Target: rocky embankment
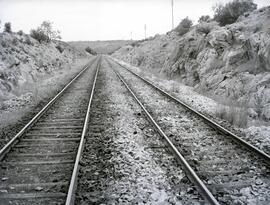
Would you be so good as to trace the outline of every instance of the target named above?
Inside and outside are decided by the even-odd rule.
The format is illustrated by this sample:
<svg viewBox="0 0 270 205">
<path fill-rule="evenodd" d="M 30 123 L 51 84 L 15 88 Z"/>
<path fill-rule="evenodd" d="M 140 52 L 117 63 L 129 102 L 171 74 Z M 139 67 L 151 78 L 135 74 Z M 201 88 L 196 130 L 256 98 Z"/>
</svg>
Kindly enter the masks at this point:
<svg viewBox="0 0 270 205">
<path fill-rule="evenodd" d="M 50 99 L 55 95 L 86 65 L 92 58 L 85 54 L 76 50 L 66 43 L 58 41 L 53 41 L 49 43 L 40 43 L 28 35 L 13 33 L 0 33 L 0 145 L 6 144 L 8 140 L 15 136 L 35 114 L 41 110 Z"/>
<path fill-rule="evenodd" d="M 258 122 L 270 122 L 270 14 L 270 7 L 266 7 L 240 17 L 236 23 L 222 27 L 213 21 L 201 23 L 192 27 L 189 32 L 182 36 L 178 36 L 175 32 L 171 32 L 165 35 L 158 35 L 151 39 L 142 42 L 134 43 L 130 46 L 124 47 L 115 52 L 112 56 L 143 68 L 151 68 L 155 69 L 159 72 L 166 73 L 169 77 L 174 79 L 194 88 L 201 93 L 206 95 L 227 106 L 232 107 L 231 113 L 239 112 L 244 113 L 248 123 L 251 125 Z M 221 114 L 228 113 L 228 110 L 223 110 Z"/>
<path fill-rule="evenodd" d="M 86 54 L 78 51 L 73 48 L 66 43 L 58 41 L 53 41 L 49 43 L 40 43 L 28 35 L 24 34 L 10 33 L 5 32 L 0 34 L 0 101 L 1 103 L 7 100 L 18 97 L 28 92 L 33 93 L 35 89 L 44 77 L 49 75 L 53 76 L 57 70 L 63 69 L 63 73 L 68 68 L 70 68 L 70 64 L 74 63 L 75 59 L 86 57 Z"/>
</svg>

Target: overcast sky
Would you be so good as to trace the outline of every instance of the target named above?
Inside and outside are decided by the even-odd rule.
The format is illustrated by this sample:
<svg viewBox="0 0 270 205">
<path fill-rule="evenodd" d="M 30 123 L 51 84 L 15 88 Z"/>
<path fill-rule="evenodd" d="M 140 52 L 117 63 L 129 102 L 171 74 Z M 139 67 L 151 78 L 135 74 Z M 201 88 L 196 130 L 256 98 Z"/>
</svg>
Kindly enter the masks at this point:
<svg viewBox="0 0 270 205">
<path fill-rule="evenodd" d="M 24 32 L 29 33 L 30 29 L 35 28 L 44 20 L 54 21 L 54 27 L 61 31 L 62 38 L 66 41 L 77 40 L 103 40 L 126 39 L 140 39 L 144 38 L 144 25 L 146 24 L 147 37 L 159 33 L 161 34 L 171 30 L 171 0 L 0 0 L 0 12 L 1 28 L 4 22 L 11 22 L 13 31 L 23 30 Z M 213 15 L 212 6 L 219 2 L 224 3 L 230 0 L 174 0 L 174 21 L 176 26 L 184 17 L 189 16 L 195 23 L 201 15 Z M 259 7 L 270 5 L 269 0 L 255 0 Z"/>
</svg>

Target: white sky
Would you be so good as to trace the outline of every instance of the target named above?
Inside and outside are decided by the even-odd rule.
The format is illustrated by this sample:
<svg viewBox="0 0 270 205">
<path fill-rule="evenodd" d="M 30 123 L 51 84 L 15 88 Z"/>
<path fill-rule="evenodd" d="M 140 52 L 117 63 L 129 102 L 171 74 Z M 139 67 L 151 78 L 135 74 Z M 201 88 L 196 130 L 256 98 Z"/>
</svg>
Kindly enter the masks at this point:
<svg viewBox="0 0 270 205">
<path fill-rule="evenodd" d="M 11 22 L 13 31 L 23 30 L 24 32 L 29 33 L 30 29 L 35 28 L 45 20 L 53 21 L 55 28 L 61 31 L 62 38 L 66 41 L 77 40 L 99 40 L 130 39 L 132 34 L 132 39 L 140 39 L 144 38 L 144 25 L 147 24 L 147 36 L 152 36 L 158 33 L 165 33 L 171 29 L 171 0 L 0 0 L 0 11 L 1 29 L 5 22 Z M 188 16 L 196 23 L 198 19 L 201 15 L 213 15 L 212 6 L 219 2 L 225 3 L 231 0 L 174 0 L 174 18 L 175 26 L 184 18 Z M 253 0 L 260 7 L 270 5 L 269 0 Z"/>
</svg>

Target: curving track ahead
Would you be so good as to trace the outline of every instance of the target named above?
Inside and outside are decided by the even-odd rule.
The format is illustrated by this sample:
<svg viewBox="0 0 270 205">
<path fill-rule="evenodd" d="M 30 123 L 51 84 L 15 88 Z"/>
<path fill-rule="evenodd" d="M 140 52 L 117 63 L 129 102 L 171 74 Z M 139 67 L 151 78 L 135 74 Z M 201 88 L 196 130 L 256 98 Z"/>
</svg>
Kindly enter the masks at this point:
<svg viewBox="0 0 270 205">
<path fill-rule="evenodd" d="M 246 203 L 269 204 L 270 200 L 270 187 L 269 172 L 270 157 L 262 151 L 256 148 L 216 123 L 199 113 L 169 94 L 157 87 L 147 80 L 118 63 L 110 60 L 112 67 L 118 67 L 115 72 L 136 100 L 144 110 L 149 119 L 155 126 L 157 130 L 163 137 L 173 153 L 180 162 L 186 171 L 191 181 L 193 181 L 204 198 L 211 204 L 231 204 L 243 201 Z"/>
<path fill-rule="evenodd" d="M 0 151 L 1 166 L 0 171 L 1 182 L 0 189 L 0 204 L 58 204 L 69 203 L 72 201 L 75 187 L 79 160 L 81 155 L 84 139 L 84 135 L 87 128 L 88 120 L 88 115 L 90 107 L 97 74 L 100 66 L 101 57 L 97 57 L 84 67 L 62 90 Z"/>
</svg>

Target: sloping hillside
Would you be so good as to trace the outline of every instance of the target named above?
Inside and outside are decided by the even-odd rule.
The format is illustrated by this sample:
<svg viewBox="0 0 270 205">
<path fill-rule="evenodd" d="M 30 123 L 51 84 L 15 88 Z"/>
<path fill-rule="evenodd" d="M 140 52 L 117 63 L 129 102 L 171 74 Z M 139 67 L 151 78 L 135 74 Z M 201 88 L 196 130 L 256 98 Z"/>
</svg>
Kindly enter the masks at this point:
<svg viewBox="0 0 270 205">
<path fill-rule="evenodd" d="M 153 39 L 140 43 L 134 47 L 123 47 L 112 55 L 115 57 L 146 69 L 150 67 L 156 69 L 160 72 L 166 73 L 168 77 L 176 80 L 193 87 L 202 94 L 206 94 L 223 104 L 241 108 L 239 112 L 245 112 L 250 121 L 255 120 L 270 121 L 270 7 L 266 7 L 240 17 L 236 23 L 222 27 L 215 22 L 203 23 L 193 26 L 189 32 L 182 36 L 177 36 L 174 32 L 161 36 L 157 36 Z"/>
<path fill-rule="evenodd" d="M 177 34 L 173 32 L 172 32 L 165 35 L 156 35 L 155 37 L 140 41 L 134 42 L 130 45 L 124 46 L 118 50 L 112 56 L 117 57 L 127 62 L 129 62 L 136 66 L 141 66 L 150 69 L 160 70 L 165 61 L 173 51 L 175 46 L 175 43 L 178 38 Z"/>
<path fill-rule="evenodd" d="M 98 53 L 105 54 L 110 54 L 112 53 L 121 47 L 126 45 L 132 43 L 132 41 L 126 40 L 113 40 L 109 41 L 78 41 L 68 42 L 70 45 L 79 50 L 83 52 L 84 52 L 86 47 L 89 47 Z"/>
<path fill-rule="evenodd" d="M 61 69 L 68 71 L 70 68 L 70 64 L 74 62 L 76 58 L 87 57 L 84 53 L 77 51 L 66 43 L 60 42 L 40 43 L 28 35 L 4 32 L 0 34 L 0 102 L 10 99 L 14 97 L 18 97 L 26 92 L 32 91 L 37 88 L 31 87 L 32 83 L 41 83 L 43 77 L 47 75 L 53 76 L 55 72 Z"/>
</svg>

